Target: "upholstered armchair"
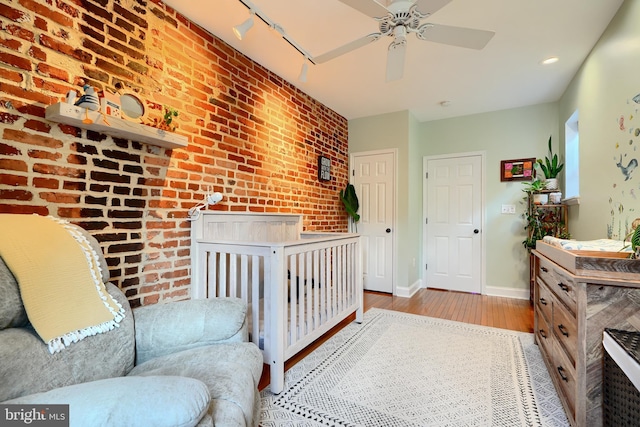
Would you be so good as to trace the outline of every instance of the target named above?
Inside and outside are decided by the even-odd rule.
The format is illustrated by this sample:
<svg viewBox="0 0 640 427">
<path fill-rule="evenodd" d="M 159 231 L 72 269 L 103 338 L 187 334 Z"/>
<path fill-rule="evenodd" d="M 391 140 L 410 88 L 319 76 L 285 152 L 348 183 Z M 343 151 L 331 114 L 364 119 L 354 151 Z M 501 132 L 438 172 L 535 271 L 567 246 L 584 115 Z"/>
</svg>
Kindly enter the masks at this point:
<svg viewBox="0 0 640 427">
<path fill-rule="evenodd" d="M 102 276 L 107 291 L 123 308 L 124 316 L 117 326 L 111 330 L 83 338 L 52 354 L 50 349 L 33 327 L 23 305 L 19 284 L 4 260 L 0 257 L 0 399 L 3 404 L 69 404 L 70 426 L 256 426 L 259 420 L 259 393 L 257 388 L 263 365 L 262 355 L 257 346 L 247 341 L 247 305 L 240 300 L 231 298 L 183 301 L 139 307 L 132 311 L 122 291 L 109 282 L 108 269 L 98 243 L 87 233 L 79 229 L 100 256 Z M 47 283 L 42 283 L 42 292 L 47 292 Z"/>
</svg>

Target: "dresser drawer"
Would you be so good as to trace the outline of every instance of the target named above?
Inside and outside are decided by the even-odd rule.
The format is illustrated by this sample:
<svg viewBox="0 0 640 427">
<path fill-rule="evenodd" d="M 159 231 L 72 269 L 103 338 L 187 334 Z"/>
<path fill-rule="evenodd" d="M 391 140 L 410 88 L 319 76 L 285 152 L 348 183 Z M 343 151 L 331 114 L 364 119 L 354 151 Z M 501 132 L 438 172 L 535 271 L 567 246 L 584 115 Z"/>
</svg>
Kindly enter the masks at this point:
<svg viewBox="0 0 640 427">
<path fill-rule="evenodd" d="M 555 282 L 555 278 L 553 276 L 553 266 L 554 264 L 550 261 L 543 257 L 538 257 L 538 271 L 537 273 L 539 278 L 544 279 L 542 280 L 550 286 Z"/>
<path fill-rule="evenodd" d="M 567 359 L 566 354 L 557 341 L 552 344 L 554 344 L 553 356 L 554 360 L 554 370 L 549 374 L 556 380 L 555 382 L 560 385 L 559 395 L 564 402 L 567 415 L 572 421 L 572 425 L 575 425 L 576 413 L 576 394 L 577 390 L 576 379 L 576 372 L 570 361 Z"/>
<path fill-rule="evenodd" d="M 577 290 L 573 278 L 563 273 L 563 271 L 557 266 L 553 268 L 553 277 L 555 278 L 555 282 L 549 285 L 553 291 L 564 303 L 571 311 L 572 313 L 576 313 L 576 296 Z"/>
<path fill-rule="evenodd" d="M 572 278 L 563 273 L 563 270 L 555 264 L 542 257 L 539 260 L 538 275 L 547 285 L 550 290 L 562 301 L 566 304 L 574 314 L 576 310 L 576 292 L 575 285 Z"/>
<path fill-rule="evenodd" d="M 554 333 L 565 350 L 567 354 L 568 359 L 570 359 L 572 365 L 575 369 L 575 363 L 577 348 L 577 322 L 575 317 L 560 303 L 555 303 L 553 307 L 553 318 L 552 320 Z"/>
<path fill-rule="evenodd" d="M 551 321 L 552 317 L 552 308 L 553 296 L 546 286 L 544 282 L 538 281 L 537 285 L 538 287 L 538 298 L 536 302 L 538 308 L 546 317 L 547 321 Z"/>
<path fill-rule="evenodd" d="M 552 343 L 554 339 L 552 330 L 550 326 L 549 321 L 539 307 L 534 311 L 537 319 L 537 328 L 535 332 L 536 342 L 539 344 L 542 355 L 549 360 L 553 360 L 553 345 Z"/>
</svg>

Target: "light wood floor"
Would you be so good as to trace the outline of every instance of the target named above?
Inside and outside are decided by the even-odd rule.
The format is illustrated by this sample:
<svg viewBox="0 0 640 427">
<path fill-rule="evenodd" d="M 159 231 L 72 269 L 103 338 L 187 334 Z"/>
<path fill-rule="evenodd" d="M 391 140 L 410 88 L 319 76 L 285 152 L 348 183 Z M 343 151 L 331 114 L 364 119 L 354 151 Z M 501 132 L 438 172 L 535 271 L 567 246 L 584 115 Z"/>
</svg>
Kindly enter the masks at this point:
<svg viewBox="0 0 640 427">
<path fill-rule="evenodd" d="M 529 301 L 509 298 L 497 297 L 429 289 L 422 289 L 410 298 L 395 297 L 389 294 L 365 291 L 364 296 L 364 307 L 365 311 L 372 307 L 398 311 L 457 321 L 524 332 L 533 332 L 533 308 Z M 285 363 L 285 370 L 290 368 L 334 334 L 354 320 L 354 315 L 335 327 L 331 331 Z M 260 391 L 269 384 L 269 366 L 265 364 L 259 386 Z"/>
</svg>

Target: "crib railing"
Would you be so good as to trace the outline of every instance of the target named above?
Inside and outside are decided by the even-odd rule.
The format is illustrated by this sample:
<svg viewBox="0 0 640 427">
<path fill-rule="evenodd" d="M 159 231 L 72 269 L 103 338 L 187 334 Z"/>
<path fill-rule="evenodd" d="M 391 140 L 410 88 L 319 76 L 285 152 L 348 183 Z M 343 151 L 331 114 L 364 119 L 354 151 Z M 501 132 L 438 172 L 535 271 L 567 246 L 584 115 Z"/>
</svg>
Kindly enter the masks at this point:
<svg viewBox="0 0 640 427">
<path fill-rule="evenodd" d="M 197 240 L 193 248 L 192 291 L 194 298 L 239 297 L 250 305 L 249 327 L 251 340 L 262 348 L 265 363 L 270 364 L 271 390 L 277 394 L 284 388 L 284 362 L 296 354 L 350 315 L 355 312 L 357 321 L 362 321 L 362 273 L 360 241 L 358 235 L 345 233 L 302 233 L 299 240 L 273 243 L 255 242 L 209 241 Z"/>
</svg>

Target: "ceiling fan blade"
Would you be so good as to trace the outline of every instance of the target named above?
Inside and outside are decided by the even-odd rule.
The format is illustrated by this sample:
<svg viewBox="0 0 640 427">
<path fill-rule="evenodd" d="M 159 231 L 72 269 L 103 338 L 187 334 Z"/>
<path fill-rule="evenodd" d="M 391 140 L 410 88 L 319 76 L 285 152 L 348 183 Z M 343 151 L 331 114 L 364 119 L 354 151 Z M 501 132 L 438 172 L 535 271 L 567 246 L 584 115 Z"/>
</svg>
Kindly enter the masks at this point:
<svg viewBox="0 0 640 427">
<path fill-rule="evenodd" d="M 480 30 L 462 27 L 451 26 L 436 24 L 424 24 L 418 30 L 417 37 L 424 40 L 478 50 L 483 49 L 495 34 L 494 31 Z"/>
<path fill-rule="evenodd" d="M 347 53 L 351 51 L 364 46 L 379 39 L 382 35 L 379 33 L 374 33 L 353 41 L 347 44 L 335 49 L 315 57 L 311 59 L 313 63 L 318 64 L 325 62 Z"/>
<path fill-rule="evenodd" d="M 388 82 L 398 80 L 403 77 L 406 48 L 406 39 L 401 42 L 394 42 L 390 44 L 388 51 L 387 58 L 386 81 Z"/>
<path fill-rule="evenodd" d="M 430 15 L 436 12 L 453 0 L 416 0 L 417 9 L 421 14 L 426 15 Z"/>
<path fill-rule="evenodd" d="M 389 14 L 389 10 L 385 7 L 379 3 L 374 0 L 339 0 L 343 3 L 353 8 L 370 17 L 375 18 L 380 18 L 385 16 Z"/>
</svg>

